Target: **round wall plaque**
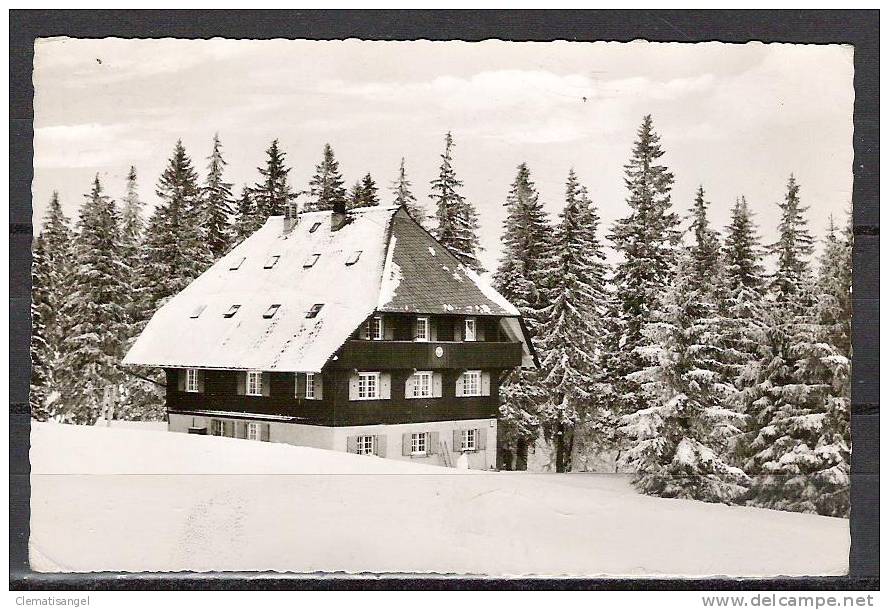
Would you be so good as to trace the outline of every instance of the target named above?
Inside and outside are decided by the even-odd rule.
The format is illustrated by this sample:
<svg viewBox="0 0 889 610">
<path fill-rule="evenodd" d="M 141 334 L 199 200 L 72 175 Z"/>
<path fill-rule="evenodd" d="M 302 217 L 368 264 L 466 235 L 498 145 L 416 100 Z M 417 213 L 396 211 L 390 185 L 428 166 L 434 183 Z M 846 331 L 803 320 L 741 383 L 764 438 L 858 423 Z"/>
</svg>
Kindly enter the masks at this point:
<svg viewBox="0 0 889 610">
<path fill-rule="evenodd" d="M 441 346 L 437 346 L 435 350 L 435 355 L 439 358 L 441 358 L 443 355 L 443 349 Z"/>
</svg>

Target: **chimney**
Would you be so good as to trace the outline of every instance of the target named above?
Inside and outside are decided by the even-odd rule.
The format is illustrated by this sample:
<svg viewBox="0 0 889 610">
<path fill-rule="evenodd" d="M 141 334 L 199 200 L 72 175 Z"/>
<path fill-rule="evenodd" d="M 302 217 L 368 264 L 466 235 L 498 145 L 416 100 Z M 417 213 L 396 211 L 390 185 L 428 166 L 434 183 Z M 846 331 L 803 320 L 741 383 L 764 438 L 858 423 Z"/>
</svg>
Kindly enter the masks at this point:
<svg viewBox="0 0 889 610">
<path fill-rule="evenodd" d="M 297 225 L 299 221 L 298 212 L 298 206 L 294 201 L 285 205 L 285 210 L 283 222 L 283 234 L 289 234 Z"/>
<path fill-rule="evenodd" d="M 345 200 L 339 200 L 334 203 L 331 218 L 331 232 L 338 231 L 338 230 L 348 223 L 349 219 L 346 209 L 346 205 Z"/>
</svg>

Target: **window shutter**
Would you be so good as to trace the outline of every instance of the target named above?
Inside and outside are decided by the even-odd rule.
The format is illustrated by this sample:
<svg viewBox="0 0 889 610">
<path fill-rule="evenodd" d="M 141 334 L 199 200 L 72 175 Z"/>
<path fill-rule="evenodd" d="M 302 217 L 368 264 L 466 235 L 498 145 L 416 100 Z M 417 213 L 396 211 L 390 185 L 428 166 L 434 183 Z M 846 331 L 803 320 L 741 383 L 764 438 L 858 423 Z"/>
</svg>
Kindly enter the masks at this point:
<svg viewBox="0 0 889 610">
<path fill-rule="evenodd" d="M 403 433 L 402 438 L 402 456 L 409 456 L 411 453 L 411 433 Z"/>
<path fill-rule="evenodd" d="M 463 373 L 457 376 L 455 387 L 455 396 L 460 397 L 464 396 L 463 391 L 464 387 L 463 386 Z"/>
<path fill-rule="evenodd" d="M 365 322 L 359 327 L 358 334 L 358 339 L 364 340 L 369 339 L 369 322 Z"/>
<path fill-rule="evenodd" d="M 486 319 L 477 319 L 476 324 L 476 341 L 485 341 L 486 331 L 485 333 Z"/>
<path fill-rule="evenodd" d="M 407 378 L 405 384 L 405 398 L 409 399 L 413 398 L 414 394 L 414 389 L 416 380 L 414 375 L 410 374 Z"/>
<path fill-rule="evenodd" d="M 246 439 L 247 437 L 246 431 L 247 427 L 247 422 L 236 422 L 236 437 L 240 439 Z"/>
<path fill-rule="evenodd" d="M 306 381 L 305 374 L 296 372 L 298 373 L 294 373 L 295 381 L 295 398 L 305 398 Z"/>
<path fill-rule="evenodd" d="M 177 385 L 178 391 L 183 392 L 186 390 L 186 385 L 187 369 L 177 369 Z"/>
<path fill-rule="evenodd" d="M 199 370 L 197 374 L 198 374 L 198 393 L 205 393 L 205 370 Z"/>
<path fill-rule="evenodd" d="M 429 341 L 438 341 L 437 334 L 437 328 L 436 319 L 431 316 L 429 318 L 428 325 Z"/>
<path fill-rule="evenodd" d="M 267 443 L 270 439 L 270 425 L 267 423 L 260 423 L 261 433 L 261 440 Z"/>
<path fill-rule="evenodd" d="M 374 436 L 374 446 L 375 454 L 380 457 L 386 457 L 387 436 L 385 434 L 381 435 Z"/>
<path fill-rule="evenodd" d="M 439 448 L 439 432 L 428 432 L 427 435 L 427 454 L 434 455 L 440 453 Z"/>
<path fill-rule="evenodd" d="M 476 430 L 476 448 L 479 450 L 486 450 L 486 434 L 487 430 L 485 428 L 481 428 Z"/>
<path fill-rule="evenodd" d="M 484 370 L 481 374 L 481 394 L 484 396 L 490 396 L 491 392 L 491 380 L 490 373 Z"/>
<path fill-rule="evenodd" d="M 349 400 L 358 400 L 358 373 L 351 373 L 349 379 Z"/>
<path fill-rule="evenodd" d="M 414 318 L 411 323 L 412 327 L 412 340 L 416 340 L 418 337 L 418 328 L 419 324 L 418 319 Z"/>
<path fill-rule="evenodd" d="M 270 396 L 270 373 L 266 372 L 261 373 L 262 396 L 266 397 Z"/>
<path fill-rule="evenodd" d="M 463 331 L 464 323 L 462 319 L 456 319 L 454 325 L 454 341 L 459 342 L 463 340 Z"/>
<path fill-rule="evenodd" d="M 346 443 L 346 451 L 353 454 L 357 453 L 357 436 L 347 436 Z"/>
<path fill-rule="evenodd" d="M 323 399 L 323 377 L 321 373 L 315 373 L 314 377 L 314 381 L 315 399 L 319 400 Z"/>
<path fill-rule="evenodd" d="M 381 319 L 381 323 L 383 326 L 383 336 L 385 340 L 394 340 L 394 321 L 382 315 Z"/>
<path fill-rule="evenodd" d="M 227 421 L 223 421 L 223 436 L 228 437 L 235 437 L 234 430 L 234 422 L 226 420 Z"/>
<path fill-rule="evenodd" d="M 380 398 L 383 399 L 387 399 L 387 400 L 391 398 L 391 373 L 380 373 Z"/>
<path fill-rule="evenodd" d="M 237 371 L 237 395 L 246 395 L 246 379 L 247 373 L 244 371 Z"/>
<path fill-rule="evenodd" d="M 442 398 L 442 373 L 434 372 L 432 376 L 432 396 L 435 398 Z"/>
<path fill-rule="evenodd" d="M 461 438 L 462 432 L 458 429 L 453 430 L 453 437 L 452 450 L 455 452 L 460 452 L 462 443 L 462 436 Z"/>
</svg>

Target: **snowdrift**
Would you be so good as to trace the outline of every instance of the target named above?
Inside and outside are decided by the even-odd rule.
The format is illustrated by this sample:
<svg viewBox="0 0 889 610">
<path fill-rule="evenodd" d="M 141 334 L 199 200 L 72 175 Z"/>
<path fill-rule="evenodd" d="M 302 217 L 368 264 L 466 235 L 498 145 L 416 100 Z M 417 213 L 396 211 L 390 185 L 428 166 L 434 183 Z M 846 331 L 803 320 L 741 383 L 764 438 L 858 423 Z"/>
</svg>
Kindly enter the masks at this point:
<svg viewBox="0 0 889 610">
<path fill-rule="evenodd" d="M 109 427 L 84 427 L 37 423 L 32 432 L 31 562 L 34 569 L 45 572 L 262 570 L 304 572 L 420 572 L 499 575 L 734 576 L 845 574 L 849 545 L 848 521 L 834 518 L 648 497 L 636 494 L 622 475 L 494 473 L 470 472 L 280 444 Z"/>
</svg>

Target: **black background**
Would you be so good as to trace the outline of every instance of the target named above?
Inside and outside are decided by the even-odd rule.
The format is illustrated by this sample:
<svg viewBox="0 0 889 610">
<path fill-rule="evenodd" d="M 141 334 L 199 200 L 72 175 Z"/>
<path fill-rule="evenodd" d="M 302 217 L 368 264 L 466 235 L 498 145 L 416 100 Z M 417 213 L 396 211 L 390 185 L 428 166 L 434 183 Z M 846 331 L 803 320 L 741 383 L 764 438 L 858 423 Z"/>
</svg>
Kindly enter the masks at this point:
<svg viewBox="0 0 889 610">
<path fill-rule="evenodd" d="M 879 559 L 879 14 L 878 10 L 820 11 L 789 10 L 777 11 L 502 11 L 113 11 L 11 10 L 9 15 L 10 47 L 10 585 L 14 589 L 48 590 L 75 589 L 657 589 L 746 589 L 879 589 Z M 98 573 L 73 575 L 33 573 L 28 567 L 27 544 L 29 533 L 29 416 L 28 412 L 31 209 L 33 141 L 33 101 L 32 68 L 34 39 L 49 36 L 82 37 L 276 38 L 412 40 L 596 40 L 707 41 L 742 42 L 845 43 L 854 45 L 854 222 L 856 238 L 854 252 L 853 322 L 852 499 L 850 573 L 848 577 L 773 579 L 622 580 L 606 579 L 502 579 L 384 575 L 217 573 L 137 574 Z"/>
</svg>

